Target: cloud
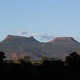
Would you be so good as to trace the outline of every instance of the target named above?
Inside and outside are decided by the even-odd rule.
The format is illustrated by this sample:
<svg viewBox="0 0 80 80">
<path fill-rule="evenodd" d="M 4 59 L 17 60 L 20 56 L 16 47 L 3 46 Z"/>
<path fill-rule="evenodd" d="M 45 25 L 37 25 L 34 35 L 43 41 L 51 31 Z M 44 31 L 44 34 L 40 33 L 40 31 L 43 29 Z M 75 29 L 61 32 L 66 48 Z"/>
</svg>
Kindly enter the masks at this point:
<svg viewBox="0 0 80 80">
<path fill-rule="evenodd" d="M 40 36 L 41 40 L 50 40 L 54 38 L 54 36 L 50 34 L 44 34 Z"/>
<path fill-rule="evenodd" d="M 19 29 L 18 34 L 22 36 L 27 34 L 27 32 L 25 31 L 20 31 Z"/>
<path fill-rule="evenodd" d="M 31 33 L 24 31 L 18 31 L 18 33 L 19 35 L 28 37 L 32 36 L 36 38 L 37 40 L 46 41 L 53 39 L 55 37 L 53 35 L 45 33 Z"/>
<path fill-rule="evenodd" d="M 46 41 L 53 39 L 55 37 L 53 35 L 45 33 L 32 33 L 30 34 L 29 35 L 29 36 L 33 36 L 37 39 L 39 40 Z"/>
</svg>

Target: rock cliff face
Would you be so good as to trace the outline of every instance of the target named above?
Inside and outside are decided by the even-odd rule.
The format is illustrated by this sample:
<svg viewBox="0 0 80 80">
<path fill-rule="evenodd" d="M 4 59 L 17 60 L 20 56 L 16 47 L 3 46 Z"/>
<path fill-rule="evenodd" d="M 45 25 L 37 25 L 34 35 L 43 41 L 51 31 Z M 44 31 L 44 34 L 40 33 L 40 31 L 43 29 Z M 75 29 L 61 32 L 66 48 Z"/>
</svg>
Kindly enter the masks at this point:
<svg viewBox="0 0 80 80">
<path fill-rule="evenodd" d="M 74 38 L 70 37 L 61 37 L 55 38 L 55 39 L 45 43 L 42 43 L 36 40 L 33 36 L 29 37 L 18 36 L 8 35 L 4 40 L 0 42 L 0 51 L 4 51 L 6 55 L 7 59 L 16 59 L 21 58 L 25 56 L 30 56 L 31 58 L 31 59 L 35 60 L 35 59 L 37 60 L 42 58 L 43 56 L 51 58 L 62 58 L 62 59 L 70 53 L 74 51 L 78 52 L 79 54 L 80 52 L 80 43 L 75 40 Z"/>
</svg>

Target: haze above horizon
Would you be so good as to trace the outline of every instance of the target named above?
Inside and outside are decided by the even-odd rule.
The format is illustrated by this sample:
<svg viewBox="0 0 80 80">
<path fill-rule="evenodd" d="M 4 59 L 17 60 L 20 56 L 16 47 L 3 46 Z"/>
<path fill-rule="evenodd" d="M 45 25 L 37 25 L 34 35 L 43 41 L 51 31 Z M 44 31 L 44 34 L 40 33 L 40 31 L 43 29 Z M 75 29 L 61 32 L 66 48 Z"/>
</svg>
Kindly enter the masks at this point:
<svg viewBox="0 0 80 80">
<path fill-rule="evenodd" d="M 0 0 L 0 40 L 2 40 L 8 35 L 14 35 L 29 36 L 33 36 L 40 41 L 47 41 L 55 37 L 73 37 L 80 42 L 80 0 L 12 0 L 14 1 L 10 0 Z"/>
</svg>

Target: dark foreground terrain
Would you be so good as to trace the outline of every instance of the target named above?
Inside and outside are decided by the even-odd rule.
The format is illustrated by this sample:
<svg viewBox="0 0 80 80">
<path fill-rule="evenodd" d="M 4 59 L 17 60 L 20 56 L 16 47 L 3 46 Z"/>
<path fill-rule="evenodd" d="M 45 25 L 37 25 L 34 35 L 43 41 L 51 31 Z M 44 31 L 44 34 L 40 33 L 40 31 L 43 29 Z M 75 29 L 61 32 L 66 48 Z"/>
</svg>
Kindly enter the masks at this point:
<svg viewBox="0 0 80 80">
<path fill-rule="evenodd" d="M 32 62 L 27 61 L 29 62 L 23 60 L 19 62 L 21 63 L 17 64 L 19 63 L 15 63 L 11 62 L 9 64 L 6 60 L 6 62 L 2 59 L 6 56 L 2 55 L 0 55 L 0 79 L 3 80 L 80 80 L 80 57 L 76 52 L 72 52 L 74 53 L 68 54 L 70 55 L 66 57 L 65 61 L 57 60 L 49 60 L 51 61 L 47 60 L 45 60 L 41 63 L 43 64 L 35 64 L 37 65 L 30 63 Z"/>
</svg>

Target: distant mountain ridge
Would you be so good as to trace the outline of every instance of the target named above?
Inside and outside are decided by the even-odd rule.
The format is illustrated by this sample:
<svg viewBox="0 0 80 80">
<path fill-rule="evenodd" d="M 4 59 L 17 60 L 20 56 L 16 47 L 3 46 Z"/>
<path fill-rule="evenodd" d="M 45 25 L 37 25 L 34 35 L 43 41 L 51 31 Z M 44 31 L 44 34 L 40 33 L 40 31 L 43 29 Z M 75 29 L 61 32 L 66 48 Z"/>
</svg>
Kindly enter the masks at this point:
<svg viewBox="0 0 80 80">
<path fill-rule="evenodd" d="M 80 53 L 80 43 L 75 40 L 74 38 L 70 37 L 60 37 L 56 38 L 53 40 L 46 42 L 47 43 L 37 41 L 33 36 L 29 37 L 18 36 L 8 35 L 4 40 L 0 42 L 0 51 L 4 51 L 6 53 L 7 59 L 14 59 L 23 58 L 25 56 L 30 56 L 32 60 L 37 60 L 42 58 L 42 57 L 57 58 L 62 58 L 62 59 L 70 53 L 74 51 Z"/>
<path fill-rule="evenodd" d="M 76 43 L 80 43 L 77 41 L 72 37 L 58 37 L 48 42 L 53 43 L 64 43 L 64 42 L 66 43 L 69 42 L 67 43 L 71 42 Z"/>
</svg>

